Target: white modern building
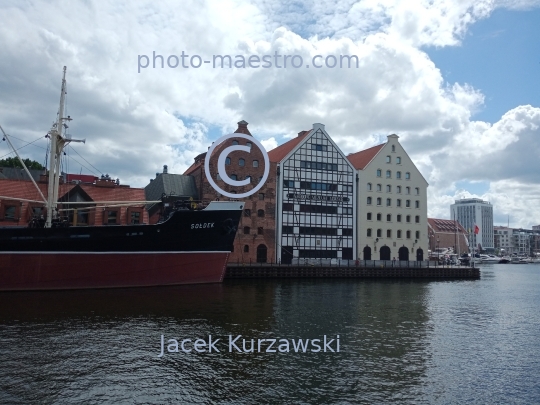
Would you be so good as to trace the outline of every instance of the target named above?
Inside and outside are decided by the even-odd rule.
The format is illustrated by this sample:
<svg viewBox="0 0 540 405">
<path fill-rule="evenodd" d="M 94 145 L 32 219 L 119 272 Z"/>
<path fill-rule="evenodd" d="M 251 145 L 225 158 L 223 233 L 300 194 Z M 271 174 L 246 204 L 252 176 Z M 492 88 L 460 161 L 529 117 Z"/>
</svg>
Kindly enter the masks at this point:
<svg viewBox="0 0 540 405">
<path fill-rule="evenodd" d="M 311 130 L 299 132 L 298 136 L 269 152 L 270 161 L 277 164 L 276 195 L 276 257 L 282 263 L 291 263 L 295 259 L 353 259 L 357 258 L 355 225 L 356 219 L 355 211 L 356 201 L 356 170 L 325 130 L 325 125 L 316 123 Z"/>
<path fill-rule="evenodd" d="M 428 184 L 399 142 L 399 137 L 394 134 L 387 137 L 387 142 L 347 156 L 357 171 L 358 181 L 357 224 L 359 258 L 369 260 L 427 260 L 428 256 L 427 188 Z"/>
<path fill-rule="evenodd" d="M 466 199 L 457 200 L 450 206 L 450 214 L 452 219 L 456 219 L 470 234 L 470 238 L 471 248 L 481 251 L 494 252 L 493 206 L 489 202 L 476 198 Z M 475 225 L 479 227 L 479 232 L 475 235 Z"/>
</svg>

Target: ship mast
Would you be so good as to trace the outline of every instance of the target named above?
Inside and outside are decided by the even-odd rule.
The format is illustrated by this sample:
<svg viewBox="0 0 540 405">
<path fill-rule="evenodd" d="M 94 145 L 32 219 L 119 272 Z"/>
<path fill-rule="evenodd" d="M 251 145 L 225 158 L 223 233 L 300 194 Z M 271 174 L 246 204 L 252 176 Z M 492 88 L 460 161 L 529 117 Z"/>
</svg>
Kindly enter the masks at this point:
<svg viewBox="0 0 540 405">
<path fill-rule="evenodd" d="M 75 140 L 63 135 L 64 129 L 68 127 L 63 121 L 71 121 L 70 115 L 64 118 L 66 86 L 66 68 L 64 65 L 59 109 L 57 122 L 52 127 L 48 134 L 51 140 L 49 155 L 49 173 L 48 184 L 47 205 L 46 203 L 47 213 L 45 227 L 51 227 L 53 219 L 56 219 L 58 213 L 57 208 L 60 171 L 60 160 L 64 147 L 71 142 L 80 142 L 85 143 L 85 140 Z"/>
</svg>

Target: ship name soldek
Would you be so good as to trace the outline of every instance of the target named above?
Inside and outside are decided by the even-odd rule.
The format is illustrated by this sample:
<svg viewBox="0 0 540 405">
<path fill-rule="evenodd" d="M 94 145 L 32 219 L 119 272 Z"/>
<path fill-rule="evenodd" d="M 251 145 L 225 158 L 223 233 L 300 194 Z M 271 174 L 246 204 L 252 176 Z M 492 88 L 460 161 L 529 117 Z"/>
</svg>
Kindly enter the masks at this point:
<svg viewBox="0 0 540 405">
<path fill-rule="evenodd" d="M 210 223 L 192 223 L 191 225 L 191 229 L 196 229 L 209 228 L 213 228 L 214 226 L 214 222 Z"/>
</svg>

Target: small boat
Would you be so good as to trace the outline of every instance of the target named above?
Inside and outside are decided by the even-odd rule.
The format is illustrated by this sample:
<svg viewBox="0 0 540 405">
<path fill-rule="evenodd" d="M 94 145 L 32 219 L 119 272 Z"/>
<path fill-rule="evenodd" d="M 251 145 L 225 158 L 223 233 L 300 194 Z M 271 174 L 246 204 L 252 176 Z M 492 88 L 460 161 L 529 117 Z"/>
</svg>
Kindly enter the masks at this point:
<svg viewBox="0 0 540 405">
<path fill-rule="evenodd" d="M 501 264 L 505 264 L 510 263 L 511 259 L 507 257 L 504 257 L 500 258 L 500 259 L 498 263 Z"/>
<path fill-rule="evenodd" d="M 481 254 L 480 257 L 481 262 L 484 263 L 499 263 L 501 259 L 500 257 L 491 254 L 485 255 L 486 254 Z"/>
</svg>

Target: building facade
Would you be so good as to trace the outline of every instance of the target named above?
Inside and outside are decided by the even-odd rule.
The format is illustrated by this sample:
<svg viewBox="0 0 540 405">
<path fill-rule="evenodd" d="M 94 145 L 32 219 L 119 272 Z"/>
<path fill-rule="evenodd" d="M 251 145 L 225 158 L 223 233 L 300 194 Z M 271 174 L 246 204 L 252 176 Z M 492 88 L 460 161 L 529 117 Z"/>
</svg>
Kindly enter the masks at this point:
<svg viewBox="0 0 540 405">
<path fill-rule="evenodd" d="M 349 155 L 348 159 L 357 170 L 358 180 L 357 216 L 358 246 L 359 258 L 367 260 L 373 259 L 382 260 L 426 260 L 428 251 L 427 194 L 428 184 L 399 142 L 397 135 L 389 135 L 386 143 Z"/>
<path fill-rule="evenodd" d="M 316 123 L 311 130 L 300 132 L 297 137 L 269 152 L 270 160 L 276 164 L 277 171 L 276 198 L 276 232 L 277 260 L 283 263 L 293 263 L 307 259 L 341 259 L 352 260 L 357 257 L 355 224 L 356 220 L 355 210 L 356 202 L 356 174 L 353 166 L 327 133 L 323 124 Z"/>
<path fill-rule="evenodd" d="M 493 215 L 493 206 L 488 202 L 476 198 L 456 200 L 450 207 L 450 214 L 452 219 L 456 219 L 470 234 L 471 244 L 476 251 L 485 251 L 490 253 L 494 253 L 494 238 Z M 479 227 L 479 232 L 475 235 L 475 225 Z"/>
<path fill-rule="evenodd" d="M 437 251 L 452 249 L 456 254 L 461 255 L 464 253 L 469 253 L 469 244 L 467 232 L 459 223 L 458 221 L 443 219 L 428 218 L 428 226 L 429 248 L 433 255 Z"/>
</svg>

